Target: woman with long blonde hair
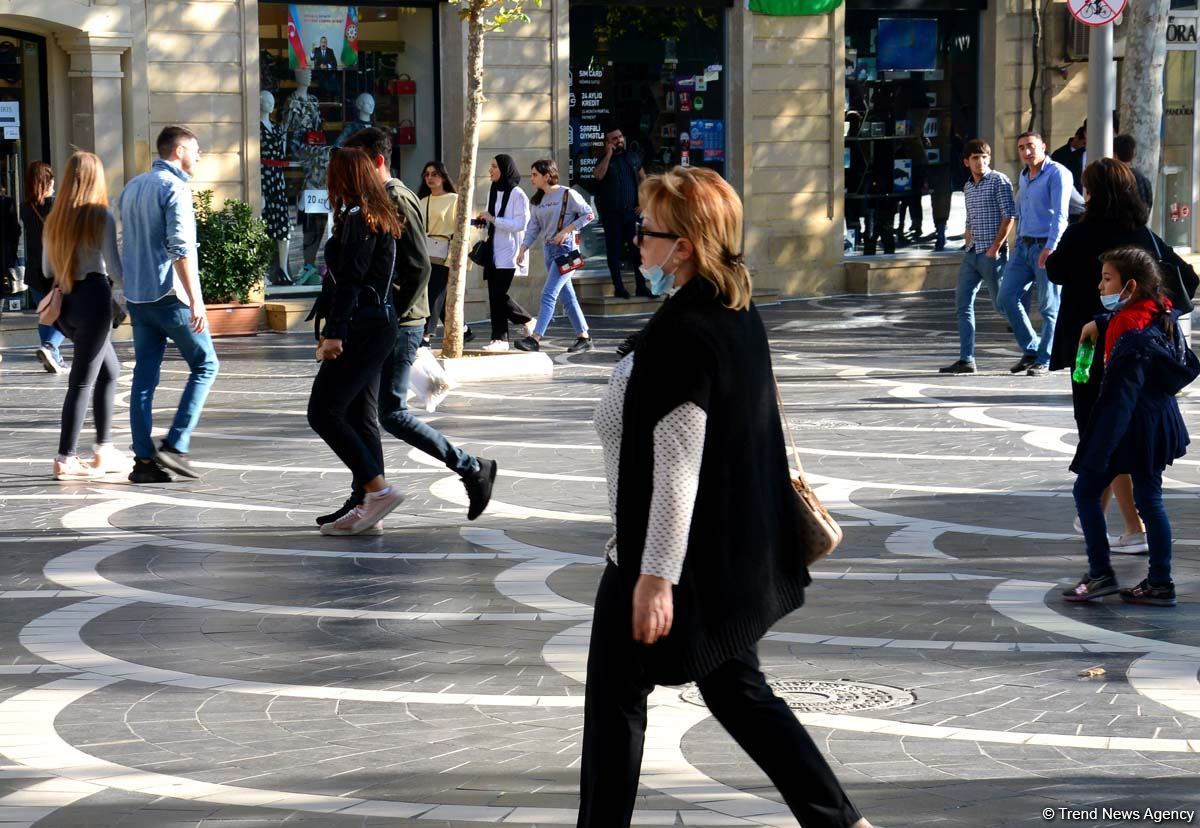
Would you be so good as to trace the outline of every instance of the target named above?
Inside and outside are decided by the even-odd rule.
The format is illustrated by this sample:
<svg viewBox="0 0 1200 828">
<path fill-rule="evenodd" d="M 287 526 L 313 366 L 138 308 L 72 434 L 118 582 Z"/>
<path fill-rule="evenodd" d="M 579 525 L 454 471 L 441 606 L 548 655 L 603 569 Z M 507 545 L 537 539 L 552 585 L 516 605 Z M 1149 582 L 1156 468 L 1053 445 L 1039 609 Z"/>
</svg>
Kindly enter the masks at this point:
<svg viewBox="0 0 1200 828">
<path fill-rule="evenodd" d="M 767 685 L 757 657 L 757 642 L 775 622 L 802 605 L 809 578 L 796 494 L 792 488 L 765 327 L 751 302 L 752 283 L 743 259 L 743 207 L 732 187 L 710 169 L 680 168 L 647 179 L 639 188 L 644 220 L 637 233 L 643 273 L 653 293 L 671 295 L 647 325 L 635 349 L 617 364 L 594 418 L 603 449 L 615 533 L 605 547 L 607 563 L 597 594 L 588 655 L 578 828 L 629 827 L 637 795 L 647 719 L 647 698 L 656 685 L 696 682 L 711 713 L 775 784 L 790 810 L 806 828 L 870 828 L 799 721 Z"/>
<path fill-rule="evenodd" d="M 111 341 L 115 307 L 122 308 L 119 288 L 122 275 L 114 218 L 109 209 L 105 174 L 100 158 L 89 152 L 75 152 L 66 163 L 57 200 L 45 223 L 43 236 L 42 269 L 47 279 L 63 296 L 57 325 L 75 346 L 63 408 L 58 454 L 54 463 L 54 477 L 59 480 L 85 480 L 128 469 L 131 461 L 111 443 L 114 392 L 120 366 Z M 75 455 L 90 392 L 97 436 L 91 461 L 85 464 Z"/>
</svg>

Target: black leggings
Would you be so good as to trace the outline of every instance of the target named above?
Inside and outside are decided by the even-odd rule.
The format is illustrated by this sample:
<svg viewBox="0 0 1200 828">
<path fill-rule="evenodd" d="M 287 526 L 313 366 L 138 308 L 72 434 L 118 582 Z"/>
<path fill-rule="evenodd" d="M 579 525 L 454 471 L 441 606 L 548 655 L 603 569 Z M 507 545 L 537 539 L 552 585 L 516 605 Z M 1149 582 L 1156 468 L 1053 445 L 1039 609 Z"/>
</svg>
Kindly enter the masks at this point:
<svg viewBox="0 0 1200 828">
<path fill-rule="evenodd" d="M 431 338 L 436 331 L 439 321 L 444 322 L 444 318 L 449 269 L 445 264 L 431 264 L 431 273 L 428 288 L 429 315 L 425 323 L 424 338 Z"/>
<path fill-rule="evenodd" d="M 111 342 L 113 313 L 111 288 L 106 275 L 91 273 L 76 283 L 70 294 L 64 294 L 58 326 L 74 345 L 67 392 L 63 404 L 58 454 L 63 455 L 75 454 L 88 403 L 88 392 L 92 390 L 92 405 L 98 444 L 111 443 L 111 433 L 115 386 L 119 371 L 119 363 Z"/>
<path fill-rule="evenodd" d="M 485 269 L 484 277 L 487 282 L 491 322 L 491 339 L 507 341 L 509 337 L 508 329 L 509 323 L 522 324 L 529 322 L 532 318 L 521 305 L 511 298 L 508 293 L 515 275 L 515 268 L 498 269 L 492 266 Z"/>
<path fill-rule="evenodd" d="M 356 318 L 343 344 L 343 353 L 335 359 L 323 361 L 313 384 L 307 411 L 309 424 L 353 474 L 353 489 L 360 492 L 366 483 L 385 473 L 378 418 L 378 394 L 381 370 L 385 359 L 391 352 L 395 336 L 395 319 L 370 309 L 378 317 L 368 320 Z"/>
<path fill-rule="evenodd" d="M 637 795 L 647 720 L 647 699 L 655 684 L 647 674 L 645 648 L 632 639 L 632 590 L 623 584 L 616 566 L 608 562 L 596 598 L 587 667 L 578 828 L 625 828 L 630 825 Z M 696 681 L 709 711 L 769 777 L 798 821 L 806 828 L 847 828 L 862 819 L 819 749 L 787 705 L 772 693 L 761 671 L 754 646 L 749 648 Z"/>
</svg>

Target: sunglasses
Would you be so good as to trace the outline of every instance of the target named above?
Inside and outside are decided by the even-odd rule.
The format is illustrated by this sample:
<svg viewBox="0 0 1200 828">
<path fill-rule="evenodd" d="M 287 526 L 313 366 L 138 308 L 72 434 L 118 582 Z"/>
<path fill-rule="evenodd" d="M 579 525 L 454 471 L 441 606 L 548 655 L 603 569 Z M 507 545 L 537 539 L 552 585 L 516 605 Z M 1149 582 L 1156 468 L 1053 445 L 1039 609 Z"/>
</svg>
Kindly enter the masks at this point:
<svg viewBox="0 0 1200 828">
<path fill-rule="evenodd" d="M 639 225 L 636 231 L 635 238 L 637 246 L 642 246 L 646 237 L 675 240 L 679 238 L 677 235 L 663 232 L 648 230 Z"/>
</svg>

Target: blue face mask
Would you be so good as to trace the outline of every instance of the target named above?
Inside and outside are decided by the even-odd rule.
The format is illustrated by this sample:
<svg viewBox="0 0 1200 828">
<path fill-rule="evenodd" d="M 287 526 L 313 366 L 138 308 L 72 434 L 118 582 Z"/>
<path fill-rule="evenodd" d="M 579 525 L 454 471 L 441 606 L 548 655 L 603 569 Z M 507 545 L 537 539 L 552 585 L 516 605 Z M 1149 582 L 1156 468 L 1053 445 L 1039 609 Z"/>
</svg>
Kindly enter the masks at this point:
<svg viewBox="0 0 1200 828">
<path fill-rule="evenodd" d="M 1101 295 L 1100 300 L 1106 311 L 1115 311 L 1119 310 L 1128 304 L 1129 299 L 1122 299 L 1124 290 L 1116 294 Z"/>
<path fill-rule="evenodd" d="M 663 295 L 668 293 L 674 284 L 674 273 L 664 273 L 661 263 L 652 266 L 640 265 L 639 270 L 644 277 L 648 280 L 650 292 L 655 295 Z M 664 258 L 664 262 L 670 258 L 679 242 L 677 240 L 668 253 Z"/>
</svg>

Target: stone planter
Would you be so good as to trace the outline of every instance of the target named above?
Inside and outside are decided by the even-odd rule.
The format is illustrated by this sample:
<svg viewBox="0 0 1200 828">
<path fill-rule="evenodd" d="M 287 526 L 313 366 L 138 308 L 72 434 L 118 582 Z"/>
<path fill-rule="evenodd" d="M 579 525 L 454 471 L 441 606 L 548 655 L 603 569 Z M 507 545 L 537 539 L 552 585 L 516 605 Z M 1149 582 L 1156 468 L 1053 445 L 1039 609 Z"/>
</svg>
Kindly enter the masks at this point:
<svg viewBox="0 0 1200 828">
<path fill-rule="evenodd" d="M 258 333 L 262 305 L 254 302 L 244 304 L 206 304 L 206 308 L 210 332 L 213 337 L 252 336 Z"/>
<path fill-rule="evenodd" d="M 456 387 L 480 381 L 550 379 L 553 375 L 553 362 L 545 353 L 512 351 L 500 353 L 493 353 L 478 351 L 467 351 L 463 357 L 454 359 L 443 358 L 439 349 L 435 354 L 446 372 L 448 379 Z"/>
</svg>

